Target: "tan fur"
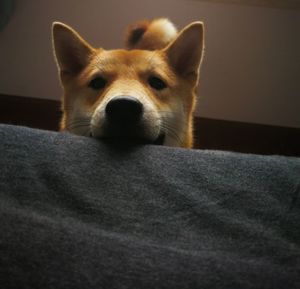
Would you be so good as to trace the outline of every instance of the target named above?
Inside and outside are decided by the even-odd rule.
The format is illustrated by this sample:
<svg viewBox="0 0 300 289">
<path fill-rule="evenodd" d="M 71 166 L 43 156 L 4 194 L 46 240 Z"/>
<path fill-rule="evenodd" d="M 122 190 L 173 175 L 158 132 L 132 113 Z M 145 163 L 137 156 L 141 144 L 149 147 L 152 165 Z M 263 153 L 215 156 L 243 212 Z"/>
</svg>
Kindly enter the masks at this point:
<svg viewBox="0 0 300 289">
<path fill-rule="evenodd" d="M 203 24 L 199 22 L 192 23 L 176 35 L 175 27 L 165 19 L 157 19 L 152 22 L 144 22 L 142 26 L 145 31 L 135 38 L 135 44 L 128 45 L 131 33 L 138 26 L 132 26 L 131 30 L 127 31 L 127 45 L 131 50 L 107 50 L 93 48 L 71 28 L 64 24 L 57 22 L 53 24 L 53 42 L 55 55 L 64 92 L 63 103 L 63 115 L 60 128 L 76 134 L 104 138 L 117 137 L 124 138 L 128 137 L 142 139 L 146 142 L 153 143 L 163 132 L 165 136 L 164 145 L 185 147 L 190 148 L 193 143 L 193 114 L 196 98 L 196 91 L 203 48 Z M 131 96 L 140 101 L 144 107 L 142 119 L 138 125 L 139 129 L 119 136 L 111 133 L 107 128 L 107 121 L 105 117 L 105 109 L 109 101 L 120 95 Z M 106 80 L 106 86 L 99 90 L 92 89 L 88 84 L 96 77 L 100 77 Z M 159 90 L 155 89 L 149 85 L 149 79 L 154 76 L 164 81 L 166 88 Z M 172 28 L 164 33 L 166 25 Z"/>
<path fill-rule="evenodd" d="M 162 18 L 158 18 L 160 19 L 155 19 L 151 21 L 145 20 L 132 25 L 128 27 L 126 35 L 126 41 L 125 39 L 126 48 L 131 49 L 139 49 L 152 50 L 161 49 L 165 48 L 168 44 L 176 38 L 177 34 L 177 30 L 173 24 L 168 19 Z"/>
</svg>

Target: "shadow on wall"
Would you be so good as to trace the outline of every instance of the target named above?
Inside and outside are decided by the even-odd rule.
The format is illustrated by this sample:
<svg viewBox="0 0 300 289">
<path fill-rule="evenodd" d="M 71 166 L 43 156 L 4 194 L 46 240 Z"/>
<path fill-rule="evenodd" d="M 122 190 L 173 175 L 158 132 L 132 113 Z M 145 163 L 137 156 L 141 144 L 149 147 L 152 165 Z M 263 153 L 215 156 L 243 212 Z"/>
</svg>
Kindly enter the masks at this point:
<svg viewBox="0 0 300 289">
<path fill-rule="evenodd" d="M 6 26 L 10 19 L 13 13 L 14 7 L 14 1 L 12 0 L 1 0 L 0 3 L 0 32 Z"/>
</svg>

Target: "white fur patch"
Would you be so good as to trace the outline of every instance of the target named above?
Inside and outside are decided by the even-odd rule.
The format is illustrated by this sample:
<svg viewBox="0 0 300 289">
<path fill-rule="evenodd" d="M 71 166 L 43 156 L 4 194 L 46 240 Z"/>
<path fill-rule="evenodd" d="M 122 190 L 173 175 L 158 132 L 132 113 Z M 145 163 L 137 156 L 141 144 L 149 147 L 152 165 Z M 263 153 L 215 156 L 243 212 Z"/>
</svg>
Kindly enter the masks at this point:
<svg viewBox="0 0 300 289">
<path fill-rule="evenodd" d="M 154 30 L 160 30 L 164 32 L 163 35 L 163 39 L 161 39 L 165 42 L 169 42 L 173 40 L 177 35 L 177 30 L 173 23 L 167 19 L 165 18 L 160 18 L 162 19 L 157 19 L 152 22 L 149 28 L 149 31 Z"/>
</svg>

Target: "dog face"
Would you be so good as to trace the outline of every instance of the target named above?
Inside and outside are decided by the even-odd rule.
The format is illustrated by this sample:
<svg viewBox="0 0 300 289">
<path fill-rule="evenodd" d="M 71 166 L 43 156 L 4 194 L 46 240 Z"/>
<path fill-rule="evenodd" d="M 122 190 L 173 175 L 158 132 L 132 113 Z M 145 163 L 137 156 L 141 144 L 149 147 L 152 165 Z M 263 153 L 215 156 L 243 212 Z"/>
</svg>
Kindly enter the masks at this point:
<svg viewBox="0 0 300 289">
<path fill-rule="evenodd" d="M 53 23 L 53 39 L 55 54 L 64 91 L 63 106 L 63 116 L 60 128 L 77 134 L 107 139 L 129 139 L 146 143 L 161 144 L 172 146 L 192 147 L 192 115 L 195 104 L 195 91 L 198 80 L 198 72 L 201 59 L 203 43 L 203 28 L 202 23 L 196 22 L 185 28 L 166 48 L 155 50 L 112 50 L 96 49 L 92 47 L 71 28 L 61 23 Z"/>
</svg>

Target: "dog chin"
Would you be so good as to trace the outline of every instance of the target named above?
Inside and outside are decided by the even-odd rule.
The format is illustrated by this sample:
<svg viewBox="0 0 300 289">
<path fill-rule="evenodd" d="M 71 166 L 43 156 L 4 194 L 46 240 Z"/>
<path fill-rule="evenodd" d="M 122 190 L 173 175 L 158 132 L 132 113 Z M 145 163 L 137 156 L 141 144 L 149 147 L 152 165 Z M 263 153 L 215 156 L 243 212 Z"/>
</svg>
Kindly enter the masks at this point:
<svg viewBox="0 0 300 289">
<path fill-rule="evenodd" d="M 144 127 L 146 126 L 141 124 L 139 125 L 128 125 L 124 124 L 120 125 L 120 124 L 115 125 L 107 123 L 105 123 L 100 126 L 91 126 L 91 131 L 90 136 L 94 138 L 101 139 L 108 142 L 118 143 L 118 142 L 122 143 L 143 144 L 147 144 L 164 145 L 165 141 L 165 133 L 157 126 L 150 126 Z"/>
</svg>

